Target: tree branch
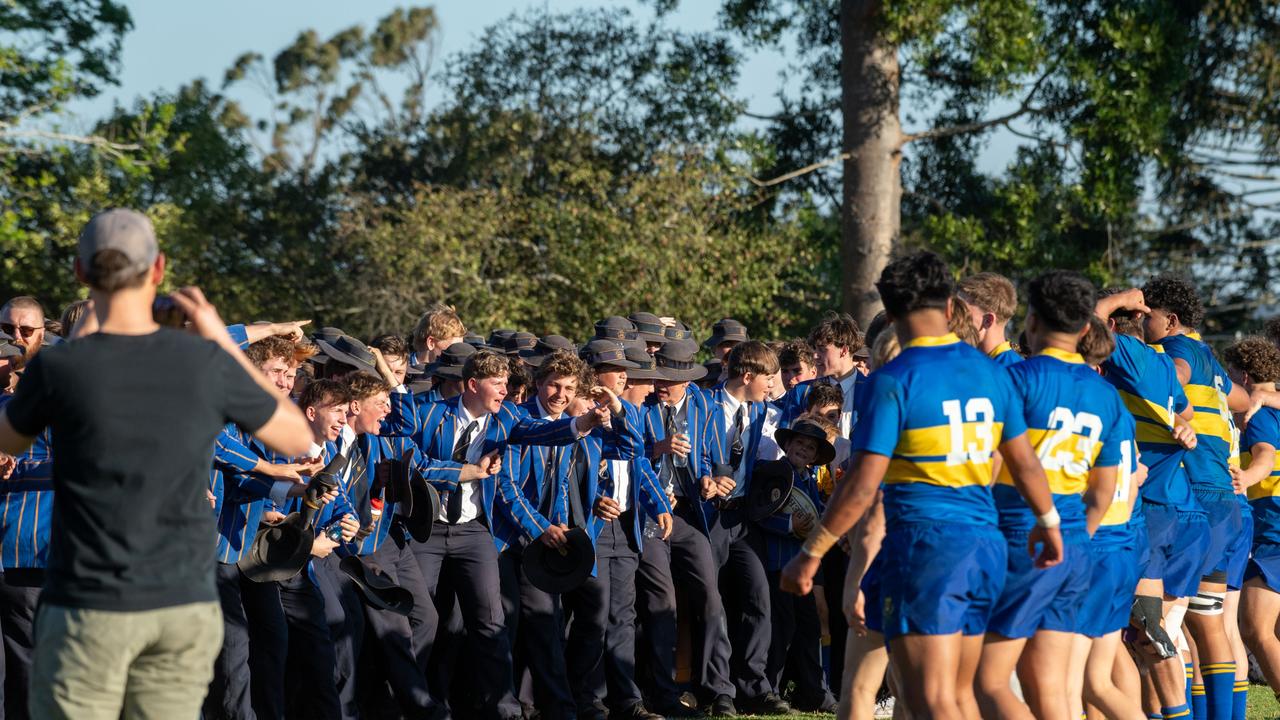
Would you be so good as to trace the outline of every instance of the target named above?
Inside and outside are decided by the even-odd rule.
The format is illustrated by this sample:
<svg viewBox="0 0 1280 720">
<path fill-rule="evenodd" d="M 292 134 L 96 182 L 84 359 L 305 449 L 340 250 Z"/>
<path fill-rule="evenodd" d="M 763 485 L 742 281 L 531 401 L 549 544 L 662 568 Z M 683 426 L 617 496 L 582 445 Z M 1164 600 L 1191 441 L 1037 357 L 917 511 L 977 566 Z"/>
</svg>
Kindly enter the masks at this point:
<svg viewBox="0 0 1280 720">
<path fill-rule="evenodd" d="M 41 140 L 94 147 L 105 151 L 112 156 L 119 157 L 126 153 L 141 150 L 142 146 L 135 143 L 118 143 L 96 135 L 75 135 L 52 131 L 33 129 L 20 129 L 0 123 L 0 138 L 17 140 L 24 139 Z"/>
<path fill-rule="evenodd" d="M 749 175 L 745 177 L 756 187 L 765 188 L 791 180 L 852 158 L 852 153 L 844 152 L 832 157 L 803 167 L 768 180 L 761 180 Z"/>
<path fill-rule="evenodd" d="M 910 134 L 904 134 L 901 141 L 902 146 L 915 141 L 938 139 L 977 132 L 1001 125 L 1006 125 L 1013 120 L 1029 113 L 1038 113 L 1043 111 L 1047 108 L 1038 108 L 1031 105 L 1032 100 L 1048 77 L 1056 68 L 1056 64 L 1048 68 L 1035 82 L 1016 110 L 1004 115 L 980 121 L 932 129 Z"/>
</svg>

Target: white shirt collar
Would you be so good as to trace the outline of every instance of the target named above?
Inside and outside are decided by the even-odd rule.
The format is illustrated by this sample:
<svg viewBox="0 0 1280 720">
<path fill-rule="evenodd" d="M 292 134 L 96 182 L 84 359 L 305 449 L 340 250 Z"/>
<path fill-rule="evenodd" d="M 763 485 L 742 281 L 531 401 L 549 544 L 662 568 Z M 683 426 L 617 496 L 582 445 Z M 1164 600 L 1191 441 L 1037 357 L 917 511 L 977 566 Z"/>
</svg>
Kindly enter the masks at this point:
<svg viewBox="0 0 1280 720">
<path fill-rule="evenodd" d="M 535 402 L 541 418 L 554 420 L 560 418 L 562 414 L 551 415 L 543 405 L 540 400 L 540 398 L 535 398 Z"/>
</svg>

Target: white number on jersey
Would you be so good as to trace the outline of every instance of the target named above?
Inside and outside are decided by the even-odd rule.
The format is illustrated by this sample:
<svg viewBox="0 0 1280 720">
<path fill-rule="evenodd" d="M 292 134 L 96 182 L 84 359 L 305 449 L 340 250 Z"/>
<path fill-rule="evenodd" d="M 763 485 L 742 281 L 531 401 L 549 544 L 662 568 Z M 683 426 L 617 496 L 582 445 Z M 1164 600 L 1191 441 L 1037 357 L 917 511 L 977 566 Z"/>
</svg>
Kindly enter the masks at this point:
<svg viewBox="0 0 1280 720">
<path fill-rule="evenodd" d="M 1097 416 L 1088 412 L 1073 413 L 1070 409 L 1063 407 L 1056 407 L 1050 415 L 1047 429 L 1053 432 L 1039 450 L 1038 455 L 1045 470 L 1062 470 L 1078 475 L 1088 471 L 1093 457 L 1093 451 L 1100 439 L 1102 431 L 1102 420 Z M 1078 434 L 1085 437 L 1078 454 L 1070 448 L 1059 448 L 1070 442 L 1073 436 Z"/>
<path fill-rule="evenodd" d="M 943 401 L 942 410 L 948 420 L 950 437 L 950 450 L 946 456 L 946 464 L 951 466 L 974 462 L 979 464 L 988 462 L 994 449 L 994 408 L 990 399 L 983 397 L 968 398 L 962 409 L 960 400 Z M 974 430 L 975 442 L 965 442 L 965 423 L 976 423 Z"/>
</svg>

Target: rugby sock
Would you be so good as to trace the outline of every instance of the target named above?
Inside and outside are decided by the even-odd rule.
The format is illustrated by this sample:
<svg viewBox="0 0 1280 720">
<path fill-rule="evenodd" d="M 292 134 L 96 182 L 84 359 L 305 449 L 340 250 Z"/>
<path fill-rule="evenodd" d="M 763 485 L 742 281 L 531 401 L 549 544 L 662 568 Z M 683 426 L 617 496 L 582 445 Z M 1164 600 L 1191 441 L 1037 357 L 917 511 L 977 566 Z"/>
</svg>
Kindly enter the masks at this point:
<svg viewBox="0 0 1280 720">
<path fill-rule="evenodd" d="M 1187 707 L 1191 708 L 1195 707 L 1193 688 L 1198 687 L 1201 689 L 1201 693 L 1203 696 L 1203 686 L 1198 686 L 1193 685 L 1194 671 L 1192 663 L 1184 663 L 1186 677 L 1184 687 L 1186 703 Z"/>
<path fill-rule="evenodd" d="M 1208 717 L 1206 690 L 1204 684 L 1191 684 L 1189 687 L 1191 698 L 1190 705 L 1193 711 L 1193 715 L 1197 720 Z"/>
<path fill-rule="evenodd" d="M 1201 664 L 1200 671 L 1204 684 L 1206 703 L 1206 713 L 1203 717 L 1209 720 L 1231 720 L 1234 710 L 1233 704 L 1234 698 L 1235 662 L 1221 662 Z M 1197 713 L 1197 718 L 1202 717 Z"/>
<path fill-rule="evenodd" d="M 1249 687 L 1249 681 L 1247 679 L 1235 681 L 1233 697 L 1233 720 L 1246 720 L 1247 710 L 1247 703 Z"/>
<path fill-rule="evenodd" d="M 1161 716 L 1162 720 L 1188 720 L 1192 717 L 1190 707 L 1185 704 L 1174 707 L 1161 707 Z"/>
</svg>

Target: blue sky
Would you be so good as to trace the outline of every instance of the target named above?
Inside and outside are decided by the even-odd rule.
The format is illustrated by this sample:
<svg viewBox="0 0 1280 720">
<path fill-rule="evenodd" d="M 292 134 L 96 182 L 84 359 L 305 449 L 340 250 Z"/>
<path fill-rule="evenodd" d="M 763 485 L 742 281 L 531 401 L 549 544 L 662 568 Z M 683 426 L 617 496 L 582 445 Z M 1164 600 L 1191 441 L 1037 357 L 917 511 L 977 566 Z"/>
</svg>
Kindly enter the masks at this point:
<svg viewBox="0 0 1280 720">
<path fill-rule="evenodd" d="M 539 2 L 524 0 L 398 0 L 218 0 L 198 3 L 180 0 L 126 0 L 135 25 L 125 39 L 120 87 L 108 88 L 100 97 L 71 106 L 72 114 L 84 122 L 106 114 L 115 103 L 130 105 L 135 98 L 163 90 L 172 90 L 199 76 L 218 84 L 226 68 L 242 53 L 255 50 L 269 57 L 293 41 L 299 32 L 310 27 L 324 37 L 357 23 L 369 27 L 395 8 L 415 4 L 433 4 L 441 23 L 437 69 L 442 59 L 472 45 L 486 28 L 516 11 L 543 8 L 560 11 L 583 7 L 606 7 L 612 4 L 630 9 L 638 18 L 652 17 L 651 7 L 636 0 L 562 0 Z M 769 113 L 778 107 L 774 98 L 784 60 L 775 52 L 750 55 L 741 75 L 739 93 L 752 112 Z M 719 0 L 684 0 L 671 21 L 672 26 L 692 30 L 715 30 Z"/>
</svg>

